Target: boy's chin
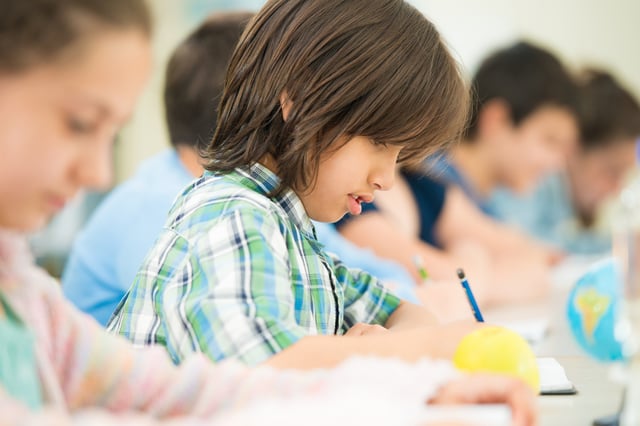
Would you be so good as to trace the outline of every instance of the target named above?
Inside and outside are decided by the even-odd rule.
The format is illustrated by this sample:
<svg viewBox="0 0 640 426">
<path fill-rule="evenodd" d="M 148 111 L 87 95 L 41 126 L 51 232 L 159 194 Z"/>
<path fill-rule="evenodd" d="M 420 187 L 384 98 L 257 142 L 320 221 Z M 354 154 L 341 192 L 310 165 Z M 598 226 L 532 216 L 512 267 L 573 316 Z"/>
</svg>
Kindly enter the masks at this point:
<svg viewBox="0 0 640 426">
<path fill-rule="evenodd" d="M 332 214 L 328 212 L 323 212 L 322 214 L 314 215 L 317 217 L 311 217 L 314 221 L 326 223 L 335 223 L 342 219 L 347 213 L 346 211 L 340 213 Z"/>
<path fill-rule="evenodd" d="M 524 179 L 518 182 L 517 182 L 509 188 L 515 193 L 521 196 L 525 196 L 535 190 L 537 186 L 541 181 L 543 179 L 528 180 Z"/>
<path fill-rule="evenodd" d="M 45 227 L 52 218 L 51 216 L 40 212 L 36 213 L 36 212 L 21 214 L 17 213 L 5 216 L 0 216 L 0 228 L 8 229 L 14 231 L 22 233 L 33 233 L 38 231 Z"/>
</svg>

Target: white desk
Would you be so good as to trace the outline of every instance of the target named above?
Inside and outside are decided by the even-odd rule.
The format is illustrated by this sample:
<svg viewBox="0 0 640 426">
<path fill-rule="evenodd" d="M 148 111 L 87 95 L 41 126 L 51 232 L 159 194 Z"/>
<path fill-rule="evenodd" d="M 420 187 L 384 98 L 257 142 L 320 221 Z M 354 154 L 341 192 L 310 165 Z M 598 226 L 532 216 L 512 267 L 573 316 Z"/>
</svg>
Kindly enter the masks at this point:
<svg viewBox="0 0 640 426">
<path fill-rule="evenodd" d="M 586 426 L 591 425 L 594 419 L 603 416 L 616 412 L 619 407 L 622 396 L 622 387 L 609 379 L 609 367 L 582 356 L 567 357 L 562 355 L 555 358 L 564 366 L 566 373 L 578 390 L 577 395 L 548 395 L 539 397 L 540 417 L 540 426 Z"/>
<path fill-rule="evenodd" d="M 566 303 L 568 292 L 572 284 L 584 269 L 585 263 L 563 266 L 556 279 L 556 284 L 548 301 L 533 304 L 496 309 L 485 312 L 486 321 L 503 323 L 514 320 L 538 319 L 542 317 L 549 318 L 549 332 L 542 342 L 532 347 L 538 356 L 551 356 L 556 358 L 565 369 L 568 377 L 575 385 L 578 390 L 576 395 L 539 396 L 539 401 L 541 426 L 588 426 L 596 418 L 616 412 L 619 407 L 622 396 L 622 386 L 609 379 L 610 366 L 599 363 L 587 357 L 575 342 L 570 333 L 566 316 Z"/>
</svg>

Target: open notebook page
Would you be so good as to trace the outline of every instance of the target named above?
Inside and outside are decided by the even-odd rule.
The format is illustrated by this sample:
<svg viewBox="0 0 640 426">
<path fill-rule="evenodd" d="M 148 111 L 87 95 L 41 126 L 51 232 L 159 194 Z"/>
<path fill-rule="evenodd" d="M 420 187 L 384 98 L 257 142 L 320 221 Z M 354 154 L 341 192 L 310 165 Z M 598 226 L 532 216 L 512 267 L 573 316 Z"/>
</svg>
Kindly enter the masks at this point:
<svg viewBox="0 0 640 426">
<path fill-rule="evenodd" d="M 554 358 L 550 357 L 539 357 L 537 360 L 540 376 L 540 392 L 542 395 L 547 394 L 572 394 L 576 393 L 576 389 L 567 376 L 563 366 Z"/>
</svg>

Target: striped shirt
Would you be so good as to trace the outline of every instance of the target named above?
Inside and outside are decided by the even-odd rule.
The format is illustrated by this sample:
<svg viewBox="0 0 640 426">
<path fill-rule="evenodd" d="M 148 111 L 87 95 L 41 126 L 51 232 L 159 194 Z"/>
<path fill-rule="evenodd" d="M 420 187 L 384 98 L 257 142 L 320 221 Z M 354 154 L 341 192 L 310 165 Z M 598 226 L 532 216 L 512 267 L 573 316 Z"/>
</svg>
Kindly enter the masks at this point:
<svg viewBox="0 0 640 426">
<path fill-rule="evenodd" d="M 175 362 L 179 362 L 191 353 L 201 351 L 216 362 L 231 357 L 254 366 L 293 344 L 305 335 L 342 334 L 357 322 L 384 324 L 400 302 L 379 281 L 363 271 L 349 269 L 334 257 L 326 253 L 316 238 L 313 226 L 300 200 L 292 190 L 286 190 L 277 196 L 270 196 L 279 184 L 277 176 L 260 164 L 227 173 L 206 173 L 187 188 L 174 204 L 165 227 L 135 278 L 134 284 L 116 310 L 108 328 L 128 338 L 136 345 L 164 345 Z"/>
</svg>

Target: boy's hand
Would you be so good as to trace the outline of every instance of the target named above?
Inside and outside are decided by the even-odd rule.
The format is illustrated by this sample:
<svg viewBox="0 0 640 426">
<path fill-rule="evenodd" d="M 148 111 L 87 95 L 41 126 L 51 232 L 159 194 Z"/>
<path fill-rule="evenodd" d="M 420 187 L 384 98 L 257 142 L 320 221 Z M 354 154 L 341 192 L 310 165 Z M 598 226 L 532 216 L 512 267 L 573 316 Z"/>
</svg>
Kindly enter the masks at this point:
<svg viewBox="0 0 640 426">
<path fill-rule="evenodd" d="M 363 323 L 357 323 L 346 332 L 344 336 L 362 336 L 370 334 L 374 334 L 385 333 L 389 331 L 389 330 L 380 325 Z"/>
<path fill-rule="evenodd" d="M 531 426 L 537 424 L 536 398 L 532 390 L 522 381 L 506 376 L 480 373 L 465 376 L 444 385 L 429 403 L 438 404 L 469 404 L 492 403 L 504 403 L 509 405 L 513 414 L 513 426 Z"/>
</svg>

